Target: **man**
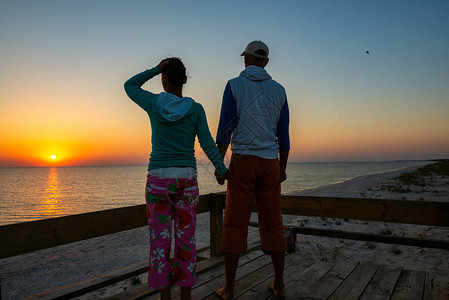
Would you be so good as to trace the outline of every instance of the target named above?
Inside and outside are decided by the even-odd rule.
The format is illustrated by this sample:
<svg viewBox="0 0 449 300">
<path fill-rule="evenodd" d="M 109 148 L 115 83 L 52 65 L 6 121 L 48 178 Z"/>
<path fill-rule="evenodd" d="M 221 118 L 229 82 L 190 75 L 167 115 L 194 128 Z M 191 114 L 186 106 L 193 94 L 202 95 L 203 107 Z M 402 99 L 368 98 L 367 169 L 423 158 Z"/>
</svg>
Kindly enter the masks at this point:
<svg viewBox="0 0 449 300">
<path fill-rule="evenodd" d="M 280 183 L 286 179 L 286 166 L 290 147 L 289 134 L 289 113 L 285 89 L 270 77 L 264 68 L 267 64 L 269 51 L 267 45 L 260 41 L 250 42 L 243 53 L 245 66 L 239 77 L 230 80 L 227 84 L 223 95 L 222 106 L 216 142 L 223 158 L 230 143 L 232 152 L 227 190 L 222 247 L 225 262 L 226 282 L 224 286 L 216 290 L 215 294 L 223 299 L 234 299 L 234 284 L 239 255 L 247 250 L 247 237 L 249 221 L 254 200 L 257 204 L 259 212 L 259 228 L 263 252 L 271 255 L 275 276 L 270 288 L 274 293 L 275 298 L 285 298 L 283 276 L 286 246 L 280 205 L 281 189 Z"/>
</svg>

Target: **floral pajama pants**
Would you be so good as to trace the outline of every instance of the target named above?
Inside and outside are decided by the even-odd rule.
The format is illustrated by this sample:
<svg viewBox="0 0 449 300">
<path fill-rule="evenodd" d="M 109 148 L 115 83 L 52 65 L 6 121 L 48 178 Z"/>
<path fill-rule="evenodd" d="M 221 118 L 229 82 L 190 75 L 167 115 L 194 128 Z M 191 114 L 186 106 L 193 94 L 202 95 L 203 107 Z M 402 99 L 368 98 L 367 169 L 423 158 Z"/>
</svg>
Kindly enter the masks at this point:
<svg viewBox="0 0 449 300">
<path fill-rule="evenodd" d="M 199 192 L 196 178 L 192 179 L 167 178 L 163 179 L 154 176 L 148 175 L 146 189 L 146 202 L 150 239 L 149 273 L 148 278 L 148 286 L 153 289 L 163 289 L 175 284 L 188 287 L 193 286 L 195 282 L 196 264 L 196 253 L 195 236 L 196 214 L 199 197 Z M 172 226 L 174 227 L 175 245 L 173 260 L 170 256 L 172 241 Z"/>
</svg>

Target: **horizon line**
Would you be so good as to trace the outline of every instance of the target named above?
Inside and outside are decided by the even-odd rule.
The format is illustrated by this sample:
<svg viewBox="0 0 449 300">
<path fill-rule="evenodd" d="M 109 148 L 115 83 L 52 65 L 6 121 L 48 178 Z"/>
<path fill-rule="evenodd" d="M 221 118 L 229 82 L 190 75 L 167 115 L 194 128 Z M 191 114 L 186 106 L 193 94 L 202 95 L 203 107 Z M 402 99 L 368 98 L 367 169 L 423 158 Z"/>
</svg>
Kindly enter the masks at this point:
<svg viewBox="0 0 449 300">
<path fill-rule="evenodd" d="M 434 158 L 432 159 L 402 159 L 380 160 L 358 160 L 350 161 L 346 160 L 324 161 L 290 161 L 287 163 L 365 163 L 388 162 L 394 162 L 417 161 L 448 161 L 449 158 Z M 46 166 L 0 166 L 0 168 L 4 169 L 11 168 L 61 168 L 82 167 L 118 167 L 137 166 L 141 166 L 143 167 L 148 165 L 146 164 L 110 164 L 98 165 L 92 164 L 94 165 L 68 165 L 50 166 L 52 165 Z M 207 163 L 197 163 L 197 165 L 210 165 L 213 163 L 209 162 Z"/>
</svg>

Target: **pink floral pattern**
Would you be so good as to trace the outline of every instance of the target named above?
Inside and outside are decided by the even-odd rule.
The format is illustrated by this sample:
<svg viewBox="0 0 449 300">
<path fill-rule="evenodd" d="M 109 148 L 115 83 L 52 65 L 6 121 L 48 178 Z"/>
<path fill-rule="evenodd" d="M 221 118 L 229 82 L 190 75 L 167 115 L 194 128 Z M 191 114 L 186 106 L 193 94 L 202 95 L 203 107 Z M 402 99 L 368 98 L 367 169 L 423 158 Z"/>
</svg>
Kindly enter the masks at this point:
<svg viewBox="0 0 449 300">
<path fill-rule="evenodd" d="M 174 284 L 182 286 L 193 286 L 195 282 L 196 264 L 196 249 L 195 238 L 196 214 L 199 195 L 198 187 L 196 179 L 181 179 L 171 178 L 161 179 L 155 176 L 148 175 L 146 190 L 146 197 L 147 211 L 150 239 L 150 250 L 148 284 L 151 289 L 163 289 Z M 170 259 L 172 235 L 172 224 L 174 221 L 175 241 L 174 257 Z"/>
</svg>

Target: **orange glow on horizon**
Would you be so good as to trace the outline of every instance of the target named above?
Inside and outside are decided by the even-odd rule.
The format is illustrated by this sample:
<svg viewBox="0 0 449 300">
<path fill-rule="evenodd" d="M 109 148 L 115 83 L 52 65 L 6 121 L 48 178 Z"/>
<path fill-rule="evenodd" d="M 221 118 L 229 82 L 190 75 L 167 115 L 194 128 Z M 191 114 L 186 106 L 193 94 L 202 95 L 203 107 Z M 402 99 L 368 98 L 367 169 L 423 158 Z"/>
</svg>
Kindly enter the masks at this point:
<svg viewBox="0 0 449 300">
<path fill-rule="evenodd" d="M 27 127 L 16 127 L 11 130 L 2 132 L 0 159 L 0 167 L 49 167 L 72 166 L 127 165 L 147 165 L 151 150 L 150 139 L 151 133 L 147 116 L 141 116 L 129 122 L 105 123 L 101 126 L 88 127 L 82 124 L 78 127 L 61 124 L 59 127 L 54 125 L 51 133 L 48 125 L 43 126 L 27 124 Z M 432 132 L 432 134 L 425 134 L 428 130 L 413 128 L 381 127 L 370 124 L 362 126 L 347 126 L 336 122 L 328 123 L 322 121 L 316 126 L 312 126 L 314 121 L 310 120 L 306 124 L 307 119 L 302 119 L 292 119 L 290 130 L 291 148 L 289 161 L 319 161 L 403 159 L 413 158 L 422 159 L 444 156 L 445 151 L 449 151 L 449 146 L 444 137 L 444 132 Z M 198 163 L 209 163 L 197 140 L 195 147 L 195 152 Z M 215 119 L 211 117 L 210 130 L 214 139 L 216 131 Z M 227 157 L 232 153 L 229 149 Z M 441 149 L 438 153 L 434 148 Z M 213 112 L 207 115 L 214 116 Z"/>
<path fill-rule="evenodd" d="M 44 140 L 38 141 L 23 141 L 2 147 L 2 152 L 0 158 L 0 167 L 45 167 L 78 166 L 121 165 L 147 165 L 151 149 L 148 138 L 134 139 L 122 135 L 116 139 L 109 139 L 98 141 L 79 142 L 66 140 L 57 142 Z M 329 161 L 352 160 L 382 160 L 415 158 L 424 159 L 433 158 L 430 156 L 442 156 L 437 153 L 433 154 L 431 146 L 436 144 L 423 138 L 423 144 L 417 145 L 412 138 L 403 137 L 402 139 L 390 137 L 386 135 L 372 135 L 364 137 L 360 136 L 346 136 L 313 134 L 308 131 L 307 135 L 291 134 L 290 162 L 297 161 Z M 208 163 L 209 161 L 197 142 L 195 146 L 195 152 L 198 163 Z M 448 149 L 447 145 L 441 145 L 441 149 Z M 227 154 L 227 158 L 231 157 L 230 149 Z"/>
</svg>

